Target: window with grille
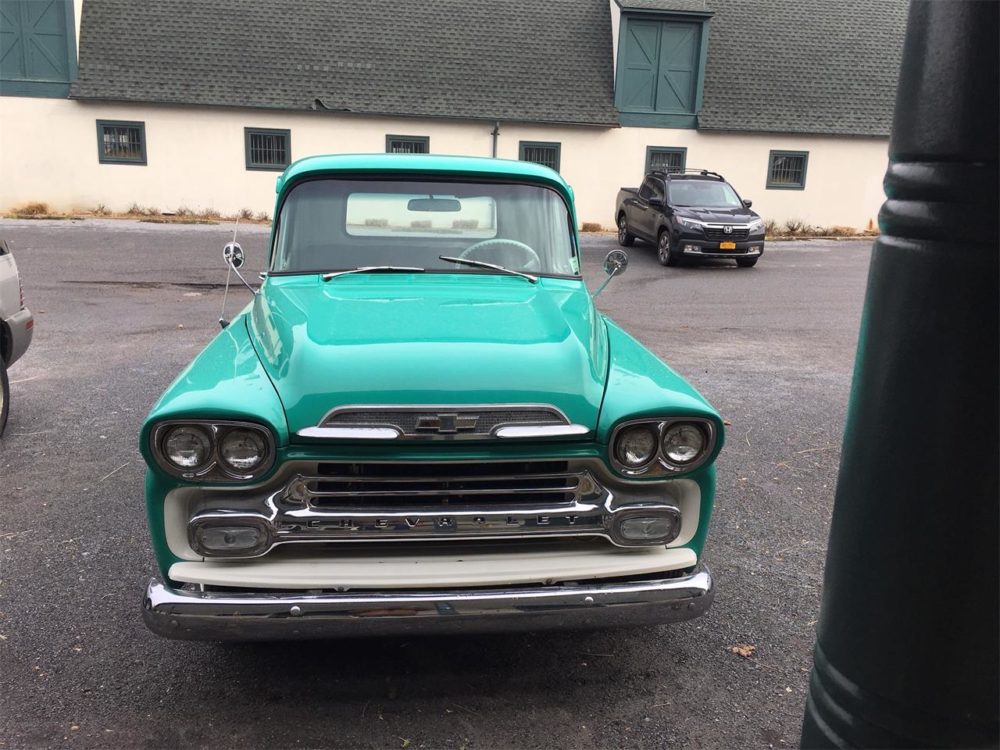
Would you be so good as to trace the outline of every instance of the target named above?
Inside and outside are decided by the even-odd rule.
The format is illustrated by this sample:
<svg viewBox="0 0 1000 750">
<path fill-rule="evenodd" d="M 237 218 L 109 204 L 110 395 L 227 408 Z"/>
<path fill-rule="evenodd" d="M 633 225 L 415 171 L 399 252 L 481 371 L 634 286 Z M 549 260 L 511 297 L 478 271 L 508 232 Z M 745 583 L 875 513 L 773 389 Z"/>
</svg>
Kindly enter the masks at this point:
<svg viewBox="0 0 1000 750">
<path fill-rule="evenodd" d="M 560 152 L 561 144 L 557 142 L 533 142 L 521 141 L 519 144 L 519 160 L 537 163 L 548 167 L 558 172 L 560 164 Z"/>
<path fill-rule="evenodd" d="M 100 163 L 146 165 L 146 149 L 144 129 L 144 122 L 113 121 L 97 120 L 98 153 Z"/>
<path fill-rule="evenodd" d="M 766 189 L 803 189 L 805 185 L 808 152 L 770 151 L 768 174 Z"/>
<path fill-rule="evenodd" d="M 429 153 L 429 137 L 423 136 L 408 136 L 386 135 L 386 153 L 421 154 L 425 154 Z"/>
<path fill-rule="evenodd" d="M 682 172 L 686 165 L 686 148 L 647 147 L 645 173 L 647 174 L 653 171 L 672 172 Z"/>
<path fill-rule="evenodd" d="M 290 163 L 290 130 L 245 128 L 246 169 L 251 170 L 283 171 Z"/>
</svg>

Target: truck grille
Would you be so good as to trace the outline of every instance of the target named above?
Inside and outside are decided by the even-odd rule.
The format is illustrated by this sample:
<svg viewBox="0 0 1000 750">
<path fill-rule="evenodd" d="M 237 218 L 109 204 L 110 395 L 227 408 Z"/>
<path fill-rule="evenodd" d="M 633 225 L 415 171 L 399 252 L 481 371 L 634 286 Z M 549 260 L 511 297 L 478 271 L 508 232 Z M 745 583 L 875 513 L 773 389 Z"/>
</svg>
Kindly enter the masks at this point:
<svg viewBox="0 0 1000 750">
<path fill-rule="evenodd" d="M 581 486 L 584 473 L 569 473 L 566 461 L 526 462 L 428 464 L 324 463 L 318 466 L 317 477 L 304 480 L 309 492 L 309 505 L 316 508 L 357 507 L 429 507 L 481 505 L 492 507 L 523 504 L 571 504 L 581 497 L 581 490 L 591 492 L 593 487 Z"/>
<path fill-rule="evenodd" d="M 723 241 L 728 241 L 744 240 L 749 237 L 749 228 L 740 228 L 734 227 L 731 233 L 726 233 L 722 227 L 715 227 L 705 226 L 704 231 L 707 239 Z"/>
</svg>

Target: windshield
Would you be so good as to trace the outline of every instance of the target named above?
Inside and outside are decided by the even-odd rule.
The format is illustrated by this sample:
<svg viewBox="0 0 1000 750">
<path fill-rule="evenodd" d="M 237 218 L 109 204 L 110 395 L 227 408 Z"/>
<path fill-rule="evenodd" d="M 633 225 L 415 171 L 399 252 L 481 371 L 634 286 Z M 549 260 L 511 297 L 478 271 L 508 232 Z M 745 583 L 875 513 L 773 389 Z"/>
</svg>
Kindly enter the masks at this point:
<svg viewBox="0 0 1000 750">
<path fill-rule="evenodd" d="M 441 260 L 441 255 L 496 264 L 512 270 L 545 275 L 578 275 L 579 270 L 566 204 L 555 191 L 536 185 L 455 182 L 316 179 L 292 187 L 281 208 L 271 270 L 275 272 L 330 272 L 368 266 L 403 266 L 456 273 L 493 273 L 497 271 Z"/>
<path fill-rule="evenodd" d="M 742 208 L 743 204 L 734 190 L 726 183 L 711 181 L 678 181 L 670 181 L 670 203 L 675 206 L 714 208 Z"/>
</svg>

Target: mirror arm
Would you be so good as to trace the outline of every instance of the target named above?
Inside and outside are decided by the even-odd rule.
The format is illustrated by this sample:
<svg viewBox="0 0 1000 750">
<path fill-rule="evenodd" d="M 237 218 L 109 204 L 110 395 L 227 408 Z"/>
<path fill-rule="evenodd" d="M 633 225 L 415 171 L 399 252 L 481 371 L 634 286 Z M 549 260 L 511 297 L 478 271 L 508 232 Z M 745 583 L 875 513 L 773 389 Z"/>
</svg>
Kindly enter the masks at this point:
<svg viewBox="0 0 1000 750">
<path fill-rule="evenodd" d="M 258 290 L 254 289 L 246 280 L 242 275 L 237 267 L 229 260 L 229 264 L 231 268 L 236 274 L 240 280 L 252 294 L 256 296 L 258 294 Z"/>
<path fill-rule="evenodd" d="M 614 277 L 618 275 L 620 271 L 617 270 L 610 274 L 609 274 L 607 279 L 594 291 L 592 295 L 592 299 L 596 299 L 598 296 L 611 281 Z"/>
</svg>

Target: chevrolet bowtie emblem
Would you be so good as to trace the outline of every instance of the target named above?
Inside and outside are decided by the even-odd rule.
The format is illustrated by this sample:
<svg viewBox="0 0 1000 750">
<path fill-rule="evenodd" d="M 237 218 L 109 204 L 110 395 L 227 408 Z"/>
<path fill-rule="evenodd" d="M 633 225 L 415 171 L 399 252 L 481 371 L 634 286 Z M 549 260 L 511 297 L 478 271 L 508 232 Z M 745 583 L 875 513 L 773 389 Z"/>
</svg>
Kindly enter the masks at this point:
<svg viewBox="0 0 1000 750">
<path fill-rule="evenodd" d="M 417 419 L 416 426 L 416 431 L 434 431 L 440 434 L 454 434 L 461 431 L 470 431 L 475 429 L 478 421 L 478 415 L 460 415 L 456 413 L 442 413 L 442 414 L 422 416 Z"/>
</svg>

